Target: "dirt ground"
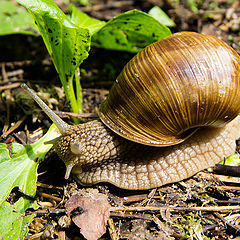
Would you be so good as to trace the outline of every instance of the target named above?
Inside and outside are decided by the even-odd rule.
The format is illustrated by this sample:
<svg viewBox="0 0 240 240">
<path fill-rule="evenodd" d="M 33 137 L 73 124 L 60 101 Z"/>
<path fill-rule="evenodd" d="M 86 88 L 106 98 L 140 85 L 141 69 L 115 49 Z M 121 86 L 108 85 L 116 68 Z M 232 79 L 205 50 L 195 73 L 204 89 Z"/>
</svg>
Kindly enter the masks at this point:
<svg viewBox="0 0 240 240">
<path fill-rule="evenodd" d="M 93 191 L 106 195 L 110 208 L 110 216 L 106 225 L 106 233 L 99 239 L 168 239 L 216 239 L 220 240 L 235 239 L 240 239 L 240 186 L 239 169 L 237 176 L 227 176 L 220 170 L 216 173 L 213 169 L 202 171 L 191 178 L 183 181 L 147 191 L 129 191 L 117 188 L 109 184 L 99 184 L 89 189 L 78 185 L 72 177 L 64 181 L 65 166 L 52 149 L 40 164 L 38 171 L 39 175 L 38 182 L 37 198 L 40 208 L 35 211 L 36 217 L 31 225 L 27 239 L 84 239 L 79 229 L 66 214 L 65 205 L 68 199 L 73 195 L 80 192 L 84 196 Z M 42 91 L 51 96 L 47 101 L 58 111 L 70 112 L 68 107 L 55 70 L 41 39 L 29 36 L 6 36 L 1 39 L 0 49 L 1 53 L 1 63 L 0 90 L 6 95 L 5 99 L 0 99 L 0 121 L 2 132 L 1 141 L 9 144 L 13 142 L 25 143 L 32 143 L 42 136 L 51 123 L 35 104 L 29 104 L 24 97 L 20 88 L 21 83 L 26 82 L 37 91 Z M 195 12 L 190 9 L 189 0 L 145 0 L 140 1 L 130 0 L 90 0 L 92 6 L 83 6 L 76 4 L 80 9 L 91 16 L 101 20 L 108 20 L 119 14 L 132 9 L 137 9 L 147 12 L 156 5 L 162 8 L 176 24 L 176 28 L 171 28 L 172 32 L 185 31 L 193 31 L 212 35 L 222 39 L 240 53 L 240 2 L 231 0 L 196 0 L 198 8 Z M 92 113 L 95 117 L 99 105 L 104 100 L 113 81 L 133 54 L 92 48 L 88 59 L 82 64 L 82 76 L 84 107 L 84 113 Z M 57 0 L 58 5 L 66 12 L 69 5 L 68 1 Z M 225 174 L 230 175 L 231 171 L 225 170 Z M 23 109 L 28 112 L 28 116 L 23 113 Z M 68 116 L 65 121 L 71 121 Z"/>
</svg>

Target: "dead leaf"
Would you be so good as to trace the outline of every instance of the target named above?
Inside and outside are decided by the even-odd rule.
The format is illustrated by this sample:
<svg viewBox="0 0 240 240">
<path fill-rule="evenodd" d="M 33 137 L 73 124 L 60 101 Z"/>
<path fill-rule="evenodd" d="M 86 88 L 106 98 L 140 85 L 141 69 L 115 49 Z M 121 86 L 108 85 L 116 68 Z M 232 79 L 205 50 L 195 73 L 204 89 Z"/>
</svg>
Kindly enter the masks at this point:
<svg viewBox="0 0 240 240">
<path fill-rule="evenodd" d="M 80 229 L 81 234 L 88 240 L 95 240 L 101 237 L 106 231 L 106 227 L 107 221 L 110 215 L 110 204 L 108 203 L 107 196 L 99 193 L 96 189 L 90 192 L 86 192 L 82 195 L 73 195 L 66 203 L 65 207 L 68 213 L 72 220 Z"/>
</svg>

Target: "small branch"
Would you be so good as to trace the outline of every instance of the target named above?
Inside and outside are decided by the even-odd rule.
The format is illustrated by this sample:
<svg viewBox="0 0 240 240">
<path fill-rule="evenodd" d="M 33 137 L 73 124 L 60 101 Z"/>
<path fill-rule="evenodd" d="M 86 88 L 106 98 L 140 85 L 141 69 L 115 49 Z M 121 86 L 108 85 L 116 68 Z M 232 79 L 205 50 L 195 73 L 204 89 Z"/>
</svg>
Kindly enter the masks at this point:
<svg viewBox="0 0 240 240">
<path fill-rule="evenodd" d="M 41 233 L 37 233 L 30 236 L 28 236 L 24 239 L 29 240 L 35 240 L 40 239 L 40 238 L 43 234 L 43 232 L 39 232 Z"/>
<path fill-rule="evenodd" d="M 27 117 L 26 115 L 24 116 L 11 127 L 7 131 L 3 132 L 2 137 L 5 138 L 11 133 L 14 131 L 24 122 Z"/>
<path fill-rule="evenodd" d="M 6 133 L 10 125 L 10 113 L 11 97 L 11 93 L 9 89 L 8 89 L 4 90 L 4 91 L 6 99 L 7 110 L 7 114 L 3 128 L 2 133 L 3 131 L 3 138 Z M 6 72 L 5 65 L 6 64 L 2 63 L 2 75 L 4 80 L 7 81 L 8 81 L 7 73 Z"/>
<path fill-rule="evenodd" d="M 62 187 L 51 185 L 38 182 L 37 183 L 37 187 L 40 187 L 49 189 L 53 189 L 64 190 L 64 188 Z"/>
<path fill-rule="evenodd" d="M 222 215 L 217 212 L 212 214 L 216 215 L 215 216 L 221 220 L 232 229 L 236 232 L 240 233 L 238 232 L 240 232 L 240 228 L 239 227 L 228 222 Z"/>
<path fill-rule="evenodd" d="M 202 207 L 177 207 L 173 206 L 159 207 L 145 206 L 147 207 L 111 207 L 110 210 L 111 212 L 126 211 L 138 211 L 136 212 L 145 211 L 157 211 L 166 210 L 178 212 L 179 211 L 200 211 L 215 212 L 219 211 L 220 212 L 238 211 L 240 210 L 240 206 L 220 206 Z"/>
<path fill-rule="evenodd" d="M 51 215 L 49 214 L 54 215 L 66 215 L 66 210 L 64 209 L 56 209 L 52 210 L 44 209 L 42 210 L 38 210 L 34 211 L 34 215 L 35 214 L 40 217 L 46 215 Z M 32 212 L 28 212 L 30 213 L 27 213 L 27 215 L 30 214 L 32 214 Z"/>
<path fill-rule="evenodd" d="M 150 214 L 146 214 L 140 215 L 142 214 L 136 214 L 121 212 L 111 212 L 111 217 L 129 218 L 139 219 L 148 220 L 146 221 L 151 221 L 153 220 L 151 215 Z"/>
<path fill-rule="evenodd" d="M 19 82 L 15 82 L 17 83 L 13 83 L 8 85 L 2 86 L 0 87 L 0 91 L 8 90 L 13 89 L 20 87 L 21 83 Z"/>
<path fill-rule="evenodd" d="M 236 177 L 240 176 L 240 166 L 231 166 L 220 164 L 216 164 L 213 168 L 214 172 L 221 175 L 230 176 Z"/>
<path fill-rule="evenodd" d="M 234 191 L 240 191 L 240 187 L 236 186 L 217 186 L 217 188 L 221 190 Z"/>
<path fill-rule="evenodd" d="M 112 240 L 118 240 L 118 238 L 114 224 L 112 218 L 109 218 L 108 221 L 109 228 L 108 228 L 111 239 Z"/>
<path fill-rule="evenodd" d="M 37 194 L 42 197 L 50 199 L 55 201 L 60 202 L 62 201 L 62 199 L 58 197 L 45 193 L 38 191 L 37 190 Z"/>
<path fill-rule="evenodd" d="M 235 183 L 239 184 L 240 183 L 240 179 L 239 177 L 235 177 L 220 175 L 214 174 L 214 178 L 215 177 L 220 181 L 222 182 Z"/>
</svg>

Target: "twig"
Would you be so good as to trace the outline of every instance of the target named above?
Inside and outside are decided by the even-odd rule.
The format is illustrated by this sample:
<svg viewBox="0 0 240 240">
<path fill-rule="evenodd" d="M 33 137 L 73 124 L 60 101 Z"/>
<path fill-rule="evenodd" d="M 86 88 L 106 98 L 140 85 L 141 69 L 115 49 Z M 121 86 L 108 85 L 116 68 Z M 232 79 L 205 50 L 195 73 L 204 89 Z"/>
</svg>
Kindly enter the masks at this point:
<svg viewBox="0 0 240 240">
<path fill-rule="evenodd" d="M 38 182 L 37 183 L 37 187 L 40 187 L 49 189 L 53 189 L 64 190 L 63 187 L 60 187 L 51 185 Z"/>
<path fill-rule="evenodd" d="M 18 70 L 14 70 L 12 71 L 7 73 L 7 76 L 10 77 L 15 77 L 16 76 L 21 75 L 25 72 L 24 71 L 23 69 L 16 69 Z"/>
<path fill-rule="evenodd" d="M 7 131 L 9 127 L 10 121 L 10 91 L 11 90 L 7 89 L 5 91 L 6 100 L 7 108 L 7 115 L 3 128 L 2 133 L 3 131 L 3 138 L 4 136 L 4 135 Z M 4 80 L 7 81 L 8 81 L 7 73 L 6 72 L 5 65 L 6 64 L 2 63 L 2 75 Z"/>
<path fill-rule="evenodd" d="M 120 198 L 118 199 L 124 203 L 128 203 L 141 201 L 142 200 L 148 197 L 148 195 L 146 194 L 139 194 L 141 195 L 136 195 L 128 196 Z"/>
<path fill-rule="evenodd" d="M 220 206 L 202 207 L 177 207 L 173 206 L 157 207 L 148 206 L 144 207 L 111 207 L 110 210 L 111 212 L 126 211 L 138 211 L 136 212 L 145 211 L 157 211 L 166 210 L 178 212 L 179 211 L 200 211 L 215 212 L 219 211 L 221 212 L 238 211 L 240 210 L 240 206 Z"/>
<path fill-rule="evenodd" d="M 216 164 L 213 168 L 214 172 L 221 175 L 231 176 L 236 177 L 240 176 L 240 166 L 231 166 L 220 164 Z"/>
<path fill-rule="evenodd" d="M 15 126 L 13 126 L 8 130 L 2 134 L 2 137 L 5 138 L 11 133 L 17 129 L 25 120 L 27 117 L 26 115 L 24 116 L 18 121 L 13 125 Z"/>
<path fill-rule="evenodd" d="M 111 212 L 111 216 L 114 217 L 129 218 L 141 219 L 151 221 L 153 220 L 151 215 L 150 214 L 146 214 L 140 215 L 141 214 L 136 214 L 121 212 Z"/>
<path fill-rule="evenodd" d="M 230 200 L 216 200 L 213 202 L 220 204 L 240 204 L 240 199 L 238 200 L 234 200 L 228 199 Z"/>
<path fill-rule="evenodd" d="M 168 227 L 162 222 L 154 215 L 153 216 L 153 220 L 158 227 L 160 231 L 161 229 L 166 235 L 166 236 L 170 237 L 170 232 L 172 235 L 173 231 L 173 230 Z"/>
<path fill-rule="evenodd" d="M 30 236 L 25 237 L 26 240 L 31 240 L 40 239 L 40 238 L 43 234 L 43 232 L 39 232 L 41 233 L 37 233 Z"/>
<path fill-rule="evenodd" d="M 221 190 L 234 191 L 240 191 L 240 187 L 236 186 L 217 186 L 217 188 Z"/>
<path fill-rule="evenodd" d="M 5 62 L 0 62 L 0 64 L 4 64 L 3 63 L 8 67 L 17 66 L 25 66 L 23 65 L 29 66 L 27 65 L 32 65 L 32 62 L 34 61 L 28 60 L 22 60 L 24 61 L 19 61 Z"/>
<path fill-rule="evenodd" d="M 154 189 L 151 190 L 151 191 L 147 196 L 142 202 L 138 204 L 138 206 L 142 206 L 146 204 L 150 204 L 149 203 L 154 196 L 156 192 L 156 188 Z"/>
<path fill-rule="evenodd" d="M 240 232 L 240 228 L 239 227 L 232 224 L 227 221 L 222 215 L 217 212 L 213 213 L 213 214 L 220 219 L 227 225 L 236 232 L 240 233 L 238 232 Z"/>
<path fill-rule="evenodd" d="M 215 176 L 219 181 L 224 182 L 235 183 L 240 184 L 240 177 L 233 177 L 229 176 L 219 175 L 214 174 L 214 178 Z"/>
<path fill-rule="evenodd" d="M 57 209 L 51 210 L 45 209 L 47 210 L 38 210 L 34 211 L 34 215 L 35 214 L 38 216 L 42 216 L 48 214 L 58 215 L 62 214 L 61 215 L 66 213 L 66 210 L 64 209 Z M 28 213 L 31 214 L 32 214 L 32 212 Z"/>
<path fill-rule="evenodd" d="M 8 80 L 8 77 L 6 71 L 5 64 L 3 63 L 1 63 L 2 71 L 2 75 L 4 80 Z"/>
<path fill-rule="evenodd" d="M 18 139 L 21 143 L 21 144 L 26 145 L 27 144 L 25 140 L 17 134 L 15 133 L 13 133 L 14 137 Z"/>
<path fill-rule="evenodd" d="M 112 218 L 109 218 L 108 221 L 109 228 L 107 229 L 109 229 L 109 233 L 112 240 L 117 240 L 118 239 L 116 231 Z"/>
<path fill-rule="evenodd" d="M 204 171 L 200 172 L 196 175 L 200 177 L 200 178 L 204 178 L 210 181 L 213 181 L 235 183 L 239 184 L 240 183 L 240 179 L 239 177 L 235 177 L 220 175 L 217 174 L 204 172 L 202 172 Z"/>
<path fill-rule="evenodd" d="M 60 202 L 62 201 L 62 199 L 58 197 L 45 193 L 38 191 L 37 190 L 37 194 L 42 197 L 50 199 L 55 201 Z"/>
<path fill-rule="evenodd" d="M 0 91 L 3 91 L 13 89 L 20 87 L 21 83 L 19 82 L 15 82 L 17 83 L 14 83 L 0 87 Z"/>
<path fill-rule="evenodd" d="M 65 231 L 62 231 L 62 230 L 58 232 L 58 239 L 61 240 L 66 240 L 66 235 Z"/>
</svg>

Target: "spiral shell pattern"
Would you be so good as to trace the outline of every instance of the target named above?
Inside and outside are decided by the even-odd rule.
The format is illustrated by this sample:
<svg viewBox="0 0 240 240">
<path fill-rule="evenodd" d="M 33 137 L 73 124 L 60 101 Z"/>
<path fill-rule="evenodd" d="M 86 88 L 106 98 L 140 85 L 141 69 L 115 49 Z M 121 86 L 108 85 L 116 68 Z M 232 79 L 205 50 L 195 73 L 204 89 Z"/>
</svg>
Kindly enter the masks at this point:
<svg viewBox="0 0 240 240">
<path fill-rule="evenodd" d="M 234 50 L 223 41 L 211 36 L 195 33 L 183 32 L 174 34 L 158 42 L 154 43 L 147 47 L 139 53 L 125 66 L 123 70 L 117 78 L 107 98 L 101 105 L 99 111 L 99 115 L 104 124 L 123 137 L 133 141 L 148 145 L 163 146 L 168 146 L 177 144 L 183 141 L 194 133 L 199 127 L 208 126 L 221 127 L 236 117 L 240 111 L 240 57 Z"/>
</svg>

